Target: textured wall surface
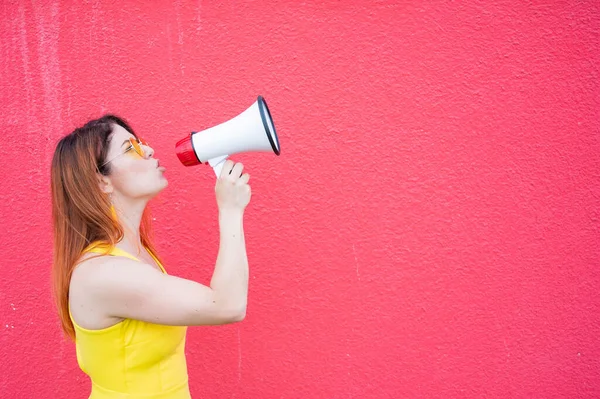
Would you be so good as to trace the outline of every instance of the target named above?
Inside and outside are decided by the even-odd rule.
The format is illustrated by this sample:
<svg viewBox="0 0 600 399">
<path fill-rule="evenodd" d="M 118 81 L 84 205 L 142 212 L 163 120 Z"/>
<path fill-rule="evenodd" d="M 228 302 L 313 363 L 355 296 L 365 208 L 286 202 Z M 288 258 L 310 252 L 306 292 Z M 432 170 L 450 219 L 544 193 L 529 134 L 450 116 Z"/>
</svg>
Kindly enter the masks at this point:
<svg viewBox="0 0 600 399">
<path fill-rule="evenodd" d="M 449 1 L 429 2 L 355 1 L 206 2 L 181 0 L 157 5 L 128 1 L 3 1 L 0 7 L 0 204 L 2 259 L 0 270 L 0 398 L 85 398 L 90 382 L 78 368 L 73 344 L 62 338 L 48 288 L 52 251 L 49 184 L 50 162 L 57 139 L 88 120 L 109 111 L 125 117 L 154 147 L 171 185 L 152 202 L 157 243 L 170 273 L 208 283 L 218 248 L 214 177 L 207 166 L 183 167 L 174 154 L 175 142 L 190 132 L 225 121 L 249 107 L 259 93 L 267 99 L 279 134 L 283 154 L 239 154 L 252 176 L 253 196 L 245 222 L 251 271 L 250 302 L 246 321 L 229 326 L 189 328 L 187 350 L 191 390 L 195 398 L 586 398 L 600 397 L 600 171 L 600 8 L 596 2 Z"/>
</svg>

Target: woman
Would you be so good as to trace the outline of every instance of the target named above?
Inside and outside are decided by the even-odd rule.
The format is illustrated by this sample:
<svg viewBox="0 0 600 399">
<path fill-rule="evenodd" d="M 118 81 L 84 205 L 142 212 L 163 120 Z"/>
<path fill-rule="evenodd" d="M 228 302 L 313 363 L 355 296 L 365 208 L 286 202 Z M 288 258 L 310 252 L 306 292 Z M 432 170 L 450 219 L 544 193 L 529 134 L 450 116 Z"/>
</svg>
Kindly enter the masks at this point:
<svg viewBox="0 0 600 399">
<path fill-rule="evenodd" d="M 171 399 L 190 398 L 184 349 L 186 326 L 223 324 L 241 321 L 245 317 L 248 287 L 248 267 L 243 228 L 243 215 L 251 196 L 248 174 L 242 174 L 244 165 L 227 160 L 214 188 L 219 211 L 220 243 L 214 272 L 209 286 L 167 274 L 150 238 L 150 220 L 146 207 L 149 201 L 168 186 L 164 171 L 150 146 L 138 137 L 125 121 L 111 114 L 90 122 L 60 140 L 53 157 L 51 175 L 54 233 L 54 256 L 53 277 L 55 297 L 64 332 L 76 342 L 77 359 L 81 369 L 92 379 L 91 399 L 117 398 Z"/>
</svg>

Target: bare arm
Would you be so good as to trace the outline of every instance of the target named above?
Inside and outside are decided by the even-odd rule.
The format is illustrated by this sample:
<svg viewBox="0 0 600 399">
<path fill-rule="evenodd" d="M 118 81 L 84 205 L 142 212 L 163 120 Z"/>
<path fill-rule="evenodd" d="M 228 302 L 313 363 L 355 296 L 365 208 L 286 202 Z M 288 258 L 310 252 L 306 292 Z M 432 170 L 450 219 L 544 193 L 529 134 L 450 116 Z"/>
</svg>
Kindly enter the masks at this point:
<svg viewBox="0 0 600 399">
<path fill-rule="evenodd" d="M 221 294 L 212 288 L 193 281 L 161 273 L 148 264 L 120 257 L 104 257 L 88 261 L 86 265 L 82 265 L 81 270 L 86 270 L 85 283 L 79 285 L 90 300 L 86 302 L 87 311 L 92 311 L 109 318 L 126 318 L 140 320 L 157 324 L 189 326 L 198 325 L 210 325 L 230 323 L 243 320 L 243 312 L 238 308 L 220 300 Z"/>
<path fill-rule="evenodd" d="M 248 291 L 248 263 L 245 245 L 243 226 L 243 212 L 251 196 L 247 173 L 241 176 L 243 165 L 227 161 L 215 188 L 219 207 L 220 245 L 214 272 L 209 287 L 193 281 L 161 273 L 147 264 L 120 257 L 103 257 L 87 261 L 85 266 L 73 274 L 73 279 L 80 279 L 79 287 L 85 290 L 87 298 L 92 298 L 92 306 L 108 317 L 128 318 L 166 325 L 188 325 L 222 324 L 240 321 L 245 317 Z"/>
<path fill-rule="evenodd" d="M 220 231 L 220 246 L 215 268 L 210 285 L 215 294 L 215 302 L 226 308 L 237 310 L 237 314 L 242 320 L 245 316 L 247 304 L 248 286 L 248 261 L 246 251 L 243 227 L 243 215 L 236 212 L 226 211 L 220 213 L 219 217 Z"/>
</svg>

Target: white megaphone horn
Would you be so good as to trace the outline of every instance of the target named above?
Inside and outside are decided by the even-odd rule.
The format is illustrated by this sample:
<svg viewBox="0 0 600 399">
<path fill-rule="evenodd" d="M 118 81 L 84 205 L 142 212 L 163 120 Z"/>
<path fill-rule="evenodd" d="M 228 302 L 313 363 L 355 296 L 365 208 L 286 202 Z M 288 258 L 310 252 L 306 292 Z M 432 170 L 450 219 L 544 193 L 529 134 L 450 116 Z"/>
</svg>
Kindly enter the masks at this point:
<svg viewBox="0 0 600 399">
<path fill-rule="evenodd" d="M 280 146 L 273 121 L 265 100 L 259 95 L 257 101 L 247 109 L 237 116 L 223 123 L 199 132 L 193 132 L 176 144 L 176 152 L 179 159 L 185 166 L 191 166 L 206 162 L 211 166 L 218 178 L 225 161 L 229 155 L 242 152 L 259 151 L 271 151 L 278 155 L 280 154 Z"/>
</svg>

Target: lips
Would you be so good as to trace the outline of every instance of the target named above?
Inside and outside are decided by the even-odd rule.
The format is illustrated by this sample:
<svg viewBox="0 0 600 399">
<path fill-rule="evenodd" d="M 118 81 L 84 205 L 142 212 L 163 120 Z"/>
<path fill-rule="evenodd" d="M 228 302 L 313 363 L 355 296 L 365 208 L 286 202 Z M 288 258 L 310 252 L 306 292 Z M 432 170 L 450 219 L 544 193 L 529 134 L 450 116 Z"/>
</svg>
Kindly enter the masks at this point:
<svg viewBox="0 0 600 399">
<path fill-rule="evenodd" d="M 156 163 L 156 169 L 162 172 L 163 172 L 167 169 L 165 167 L 160 165 L 160 162 L 157 158 Z"/>
</svg>

